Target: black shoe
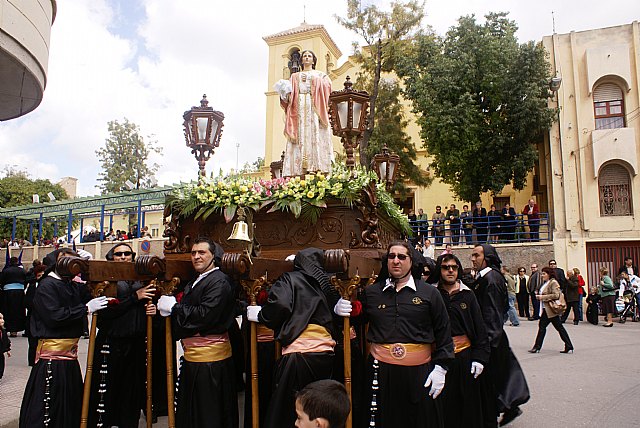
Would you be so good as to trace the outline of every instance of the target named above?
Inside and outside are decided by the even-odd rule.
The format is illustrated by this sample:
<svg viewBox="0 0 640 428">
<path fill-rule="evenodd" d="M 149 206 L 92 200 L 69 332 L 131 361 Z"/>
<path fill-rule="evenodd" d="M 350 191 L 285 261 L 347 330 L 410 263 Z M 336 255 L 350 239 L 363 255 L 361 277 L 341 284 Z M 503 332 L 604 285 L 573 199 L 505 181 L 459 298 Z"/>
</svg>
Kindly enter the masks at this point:
<svg viewBox="0 0 640 428">
<path fill-rule="evenodd" d="M 515 407 L 515 408 L 505 411 L 499 423 L 499 426 L 505 426 L 522 414 L 522 410 L 518 407 Z"/>
<path fill-rule="evenodd" d="M 559 352 L 565 354 L 572 353 L 573 353 L 574 349 L 573 347 L 569 347 L 565 345 L 565 349 L 562 351 Z"/>
<path fill-rule="evenodd" d="M 532 317 L 528 317 L 527 320 L 529 321 L 533 321 L 537 319 L 533 317 Z"/>
<path fill-rule="evenodd" d="M 538 353 L 540 352 L 540 348 L 534 347 L 531 349 L 527 351 L 530 353 Z"/>
<path fill-rule="evenodd" d="M 577 320 L 573 322 L 574 325 L 578 325 L 579 324 L 579 320 L 578 322 Z"/>
</svg>

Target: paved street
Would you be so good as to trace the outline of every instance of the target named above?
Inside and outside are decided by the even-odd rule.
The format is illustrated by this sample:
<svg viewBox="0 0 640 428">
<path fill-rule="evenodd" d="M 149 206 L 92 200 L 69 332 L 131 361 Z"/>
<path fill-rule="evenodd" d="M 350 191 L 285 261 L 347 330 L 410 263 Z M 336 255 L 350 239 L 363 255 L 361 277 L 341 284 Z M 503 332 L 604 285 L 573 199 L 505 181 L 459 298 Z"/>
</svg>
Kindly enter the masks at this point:
<svg viewBox="0 0 640 428">
<path fill-rule="evenodd" d="M 615 324 L 613 328 L 608 329 L 586 323 L 574 327 L 569 320 L 565 326 L 576 348 L 576 353 L 567 355 L 558 353 L 564 347 L 553 327 L 549 326 L 541 354 L 530 354 L 526 352 L 532 345 L 537 329 L 537 322 L 522 320 L 520 327 L 505 326 L 513 349 L 525 371 L 531 392 L 531 400 L 523 408 L 524 414 L 509 426 L 516 428 L 573 427 L 628 427 L 637 426 L 637 420 L 640 416 L 640 380 L 638 365 L 640 350 L 640 323 Z M 12 338 L 13 348 L 12 357 L 8 359 L 4 378 L 0 382 L 0 427 L 17 427 L 20 402 L 29 371 L 26 362 L 27 338 Z M 81 340 L 80 356 L 85 365 L 87 340 Z M 161 418 L 156 427 L 166 427 L 166 418 Z M 141 418 L 140 428 L 144 426 L 144 418 Z"/>
</svg>

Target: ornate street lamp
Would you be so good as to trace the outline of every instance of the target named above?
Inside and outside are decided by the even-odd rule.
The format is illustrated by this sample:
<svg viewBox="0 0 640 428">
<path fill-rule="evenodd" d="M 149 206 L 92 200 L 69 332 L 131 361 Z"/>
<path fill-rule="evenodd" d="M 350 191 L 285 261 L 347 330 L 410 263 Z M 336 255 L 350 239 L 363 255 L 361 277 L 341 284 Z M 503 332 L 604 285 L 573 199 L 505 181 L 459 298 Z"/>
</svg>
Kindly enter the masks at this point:
<svg viewBox="0 0 640 428">
<path fill-rule="evenodd" d="M 346 157 L 346 164 L 348 168 L 353 168 L 355 164 L 354 151 L 361 140 L 367 125 L 367 116 L 369 104 L 369 96 L 367 92 L 363 91 L 356 91 L 352 89 L 352 83 L 347 75 L 343 91 L 333 91 L 329 97 L 329 110 L 331 123 L 334 135 L 340 137 L 345 149 Z"/>
<path fill-rule="evenodd" d="M 224 114 L 208 106 L 208 101 L 205 94 L 200 103 L 200 107 L 193 107 L 183 115 L 184 121 L 183 125 L 184 129 L 186 144 L 194 155 L 198 161 L 199 171 L 199 176 L 205 176 L 205 164 L 219 145 L 223 124 Z"/>
<path fill-rule="evenodd" d="M 400 156 L 394 153 L 389 153 L 388 148 L 385 143 L 382 149 L 382 154 L 376 154 L 372 161 L 372 167 L 375 171 L 379 179 L 385 183 L 387 190 L 391 189 L 396 180 L 396 177 L 400 160 Z"/>
</svg>

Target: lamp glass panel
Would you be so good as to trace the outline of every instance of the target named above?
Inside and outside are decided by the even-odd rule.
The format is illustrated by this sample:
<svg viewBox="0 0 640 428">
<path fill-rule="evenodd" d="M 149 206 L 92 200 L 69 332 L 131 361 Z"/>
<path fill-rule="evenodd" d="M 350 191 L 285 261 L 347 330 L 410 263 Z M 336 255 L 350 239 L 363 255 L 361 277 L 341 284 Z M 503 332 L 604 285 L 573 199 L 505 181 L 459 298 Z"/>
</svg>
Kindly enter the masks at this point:
<svg viewBox="0 0 640 428">
<path fill-rule="evenodd" d="M 360 125 L 360 121 L 362 109 L 362 104 L 358 102 L 354 102 L 353 105 L 353 128 L 355 129 L 359 129 Z"/>
<path fill-rule="evenodd" d="M 387 161 L 383 161 L 378 164 L 378 167 L 380 175 L 380 179 L 382 180 L 386 180 L 387 176 Z"/>
<path fill-rule="evenodd" d="M 391 180 L 393 179 L 395 171 L 396 164 L 389 162 L 389 174 L 388 179 Z"/>
<path fill-rule="evenodd" d="M 347 127 L 348 119 L 348 101 L 344 101 L 337 104 L 338 113 L 340 124 L 340 128 L 343 129 Z"/>
<path fill-rule="evenodd" d="M 201 144 L 206 143 L 206 135 L 208 122 L 208 118 L 204 117 L 198 117 L 196 118 L 198 137 L 198 143 Z"/>
<path fill-rule="evenodd" d="M 212 145 L 214 144 L 214 140 L 216 135 L 219 124 L 218 121 L 212 119 L 212 127 L 211 132 L 210 139 L 208 143 Z"/>
</svg>

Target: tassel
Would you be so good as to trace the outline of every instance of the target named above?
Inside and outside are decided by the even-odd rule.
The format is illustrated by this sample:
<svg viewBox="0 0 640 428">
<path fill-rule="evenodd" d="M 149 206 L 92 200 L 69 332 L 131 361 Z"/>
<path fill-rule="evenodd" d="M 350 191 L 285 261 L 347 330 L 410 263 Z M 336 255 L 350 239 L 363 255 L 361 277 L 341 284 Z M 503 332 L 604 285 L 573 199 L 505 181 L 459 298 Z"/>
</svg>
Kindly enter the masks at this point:
<svg viewBox="0 0 640 428">
<path fill-rule="evenodd" d="M 372 397 L 370 409 L 370 420 L 369 427 L 375 427 L 376 425 L 375 419 L 378 407 L 377 406 L 377 391 L 379 390 L 378 375 L 379 363 L 377 359 L 373 359 L 373 366 L 372 364 L 373 370 L 372 393 Z"/>
</svg>

